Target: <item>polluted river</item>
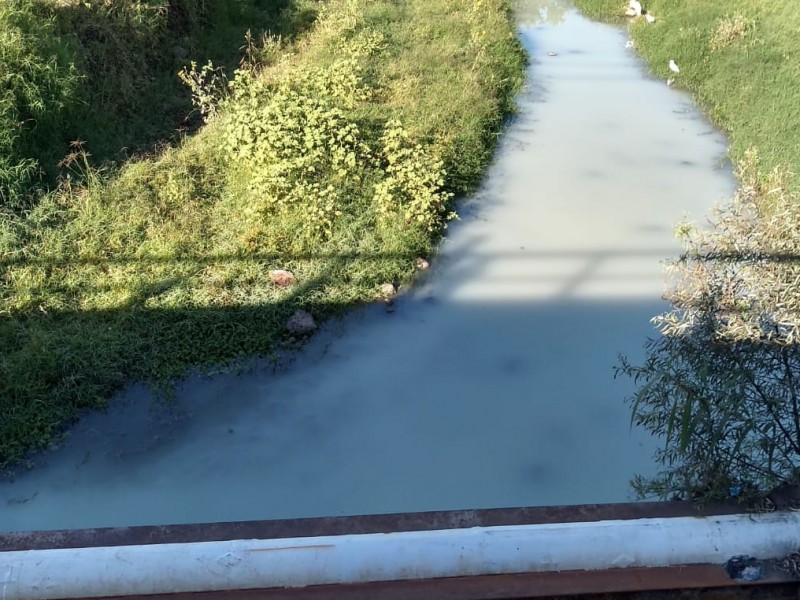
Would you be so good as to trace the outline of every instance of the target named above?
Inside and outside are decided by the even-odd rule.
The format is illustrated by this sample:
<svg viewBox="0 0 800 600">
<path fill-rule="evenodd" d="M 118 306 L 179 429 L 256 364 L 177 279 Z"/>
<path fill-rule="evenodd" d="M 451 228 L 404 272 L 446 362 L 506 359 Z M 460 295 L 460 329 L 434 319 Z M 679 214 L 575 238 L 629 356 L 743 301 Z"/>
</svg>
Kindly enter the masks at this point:
<svg viewBox="0 0 800 600">
<path fill-rule="evenodd" d="M 613 378 L 619 354 L 641 359 L 643 341 L 655 333 L 649 319 L 664 310 L 662 260 L 680 252 L 672 231 L 681 218 L 701 223 L 712 205 L 733 193 L 734 180 L 725 162 L 726 141 L 698 112 L 687 95 L 648 75 L 620 28 L 588 21 L 566 2 L 528 0 L 520 12 L 519 36 L 530 56 L 527 83 L 480 190 L 459 204 L 460 221 L 453 222 L 432 266 L 396 302 L 392 313 L 377 305 L 366 307 L 337 322 L 329 322 L 284 369 L 260 364 L 244 372 L 192 377 L 177 384 L 175 402 L 158 405 L 143 386 L 133 385 L 116 398 L 107 412 L 88 415 L 71 431 L 60 448 L 33 458 L 34 467 L 0 483 L 0 531 L 223 521 L 625 501 L 633 499 L 630 478 L 656 470 L 651 455 L 659 442 L 631 426 L 624 398 L 633 390 L 630 380 Z"/>
</svg>

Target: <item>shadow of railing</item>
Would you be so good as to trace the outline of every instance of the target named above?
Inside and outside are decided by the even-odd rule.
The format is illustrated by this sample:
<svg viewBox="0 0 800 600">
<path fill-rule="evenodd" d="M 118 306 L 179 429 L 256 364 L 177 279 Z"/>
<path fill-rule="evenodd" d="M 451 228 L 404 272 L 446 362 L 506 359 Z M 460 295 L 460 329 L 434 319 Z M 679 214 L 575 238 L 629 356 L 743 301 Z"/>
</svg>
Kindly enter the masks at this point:
<svg viewBox="0 0 800 600">
<path fill-rule="evenodd" d="M 173 382 L 193 369 L 214 367 L 244 358 L 273 355 L 283 348 L 295 348 L 304 336 L 287 332 L 286 323 L 296 309 L 305 308 L 319 320 L 343 314 L 370 299 L 364 293 L 348 294 L 340 272 L 352 263 L 391 260 L 413 265 L 414 255 L 398 253 L 309 253 L 280 257 L 274 254 L 223 254 L 211 256 L 160 256 L 58 259 L 10 257 L 0 258 L 0 275 L 31 266 L 42 269 L 44 281 L 58 301 L 45 302 L 46 289 L 32 290 L 25 309 L 8 309 L 0 315 L 0 342 L 5 350 L 0 370 L 0 391 L 6 416 L 0 424 L 0 466 L 20 460 L 28 449 L 46 446 L 65 425 L 75 420 L 84 410 L 104 407 L 112 395 L 130 381 L 147 381 L 168 392 Z M 502 291 L 480 304 L 495 307 L 504 315 L 503 306 L 514 305 L 513 314 L 542 314 L 565 303 L 584 282 L 601 278 L 597 273 L 598 266 L 622 258 L 663 256 L 665 249 L 542 251 L 532 249 L 524 252 L 470 252 L 467 263 L 450 269 L 446 284 L 451 290 L 486 275 L 494 261 L 523 262 L 511 276 L 501 274 L 501 280 L 514 285 L 547 281 L 560 288 L 556 294 L 533 297 L 504 297 Z M 194 279 L 212 264 L 239 263 L 257 266 L 266 281 L 269 268 L 283 268 L 288 262 L 301 268 L 304 261 L 318 263 L 313 275 L 277 292 L 248 298 L 244 281 L 227 296 L 194 301 L 188 292 L 200 284 Z M 72 269 L 122 265 L 145 271 L 153 266 L 179 264 L 188 266 L 181 273 L 167 273 L 139 286 L 127 282 L 128 292 L 116 305 L 100 308 L 88 298 L 106 292 L 103 281 L 74 283 L 67 280 Z M 559 277 L 540 274 L 542 265 L 566 259 L 576 264 Z M 166 295 L 186 293 L 191 298 L 171 305 L 161 301 Z M 616 276 L 618 281 L 637 280 L 636 273 Z M 324 290 L 337 285 L 340 293 L 325 296 Z M 596 306 L 608 306 L 608 298 L 601 299 Z M 381 282 L 374 281 L 375 292 Z"/>
</svg>

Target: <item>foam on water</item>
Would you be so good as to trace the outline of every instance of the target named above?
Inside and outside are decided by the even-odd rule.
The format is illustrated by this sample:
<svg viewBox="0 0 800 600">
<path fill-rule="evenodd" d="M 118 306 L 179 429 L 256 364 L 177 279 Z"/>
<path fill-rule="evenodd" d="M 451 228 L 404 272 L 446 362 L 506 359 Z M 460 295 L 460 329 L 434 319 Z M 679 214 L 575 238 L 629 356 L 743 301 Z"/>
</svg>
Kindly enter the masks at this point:
<svg viewBox="0 0 800 600">
<path fill-rule="evenodd" d="M 527 16 L 548 5 L 547 18 L 521 24 L 520 35 L 531 56 L 528 90 L 519 97 L 519 112 L 505 133 L 483 187 L 461 205 L 462 221 L 453 224 L 433 268 L 389 315 L 376 305 L 327 326 L 287 369 L 275 373 L 263 365 L 245 373 L 191 378 L 179 385 L 174 406 L 153 406 L 145 389 L 132 385 L 105 414 L 88 415 L 71 433 L 62 448 L 35 458 L 39 466 L 0 486 L 0 530 L 17 530 L 279 518 L 488 507 L 620 501 L 632 498 L 628 483 L 634 472 L 652 472 L 655 441 L 629 426 L 629 412 L 623 401 L 631 382 L 612 378 L 618 353 L 639 357 L 645 337 L 654 333 L 648 320 L 663 309 L 661 260 L 679 251 L 671 230 L 682 217 L 701 221 L 713 203 L 731 194 L 734 180 L 723 163 L 727 141 L 700 116 L 686 96 L 649 77 L 626 45 L 623 30 L 587 21 L 561 0 L 527 3 Z"/>
</svg>

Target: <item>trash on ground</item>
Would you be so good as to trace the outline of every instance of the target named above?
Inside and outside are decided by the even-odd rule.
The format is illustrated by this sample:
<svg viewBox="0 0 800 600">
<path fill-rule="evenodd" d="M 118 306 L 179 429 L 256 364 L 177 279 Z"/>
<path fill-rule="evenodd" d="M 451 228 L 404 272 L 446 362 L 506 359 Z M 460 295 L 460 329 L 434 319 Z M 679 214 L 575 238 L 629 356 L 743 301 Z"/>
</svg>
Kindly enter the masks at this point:
<svg viewBox="0 0 800 600">
<path fill-rule="evenodd" d="M 732 579 L 747 581 L 758 581 L 763 575 L 763 567 L 758 559 L 745 555 L 739 555 L 733 557 L 726 562 L 724 567 L 727 574 Z"/>
</svg>

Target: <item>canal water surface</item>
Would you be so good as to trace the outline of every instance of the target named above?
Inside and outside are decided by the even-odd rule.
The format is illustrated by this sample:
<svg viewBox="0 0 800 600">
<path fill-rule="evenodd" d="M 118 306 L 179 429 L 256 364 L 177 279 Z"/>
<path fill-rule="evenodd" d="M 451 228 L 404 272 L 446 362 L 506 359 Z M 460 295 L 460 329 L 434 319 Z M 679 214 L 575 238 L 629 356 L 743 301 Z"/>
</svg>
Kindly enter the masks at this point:
<svg viewBox="0 0 800 600">
<path fill-rule="evenodd" d="M 625 501 L 632 498 L 629 481 L 635 473 L 652 473 L 655 441 L 631 426 L 624 399 L 632 383 L 613 379 L 619 353 L 638 358 L 645 338 L 654 333 L 649 319 L 662 310 L 662 260 L 680 251 L 671 231 L 681 218 L 702 222 L 710 206 L 731 194 L 734 182 L 724 162 L 727 141 L 707 123 L 684 94 L 651 77 L 627 45 L 624 30 L 586 20 L 565 2 L 529 0 L 520 12 L 520 36 L 531 57 L 527 89 L 519 96 L 519 113 L 507 127 L 482 188 L 461 203 L 460 214 L 426 276 L 397 302 L 394 313 L 373 305 L 326 327 L 285 370 L 256 365 L 246 373 L 191 377 L 178 385 L 174 406 L 153 405 L 145 388 L 132 385 L 106 413 L 87 416 L 70 434 L 61 448 L 35 458 L 36 467 L 0 485 L 0 531 L 241 520 L 455 509 Z"/>
</svg>

